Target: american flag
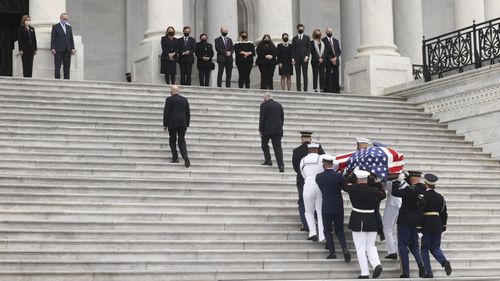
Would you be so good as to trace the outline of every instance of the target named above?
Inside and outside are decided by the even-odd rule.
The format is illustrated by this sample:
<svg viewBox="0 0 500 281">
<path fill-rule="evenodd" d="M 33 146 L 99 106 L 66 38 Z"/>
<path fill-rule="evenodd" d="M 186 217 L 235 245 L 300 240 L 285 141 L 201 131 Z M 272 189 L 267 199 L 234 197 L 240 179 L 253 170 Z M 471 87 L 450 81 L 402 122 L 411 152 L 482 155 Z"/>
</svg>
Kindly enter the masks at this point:
<svg viewBox="0 0 500 281">
<path fill-rule="evenodd" d="M 338 165 L 338 170 L 342 171 L 347 168 L 352 169 L 357 168 L 368 171 L 374 174 L 379 178 L 383 180 L 386 180 L 389 174 L 394 174 L 402 172 L 404 168 L 404 155 L 390 148 L 384 147 L 370 147 L 365 149 L 346 154 L 340 155 L 335 157 L 334 164 Z"/>
</svg>

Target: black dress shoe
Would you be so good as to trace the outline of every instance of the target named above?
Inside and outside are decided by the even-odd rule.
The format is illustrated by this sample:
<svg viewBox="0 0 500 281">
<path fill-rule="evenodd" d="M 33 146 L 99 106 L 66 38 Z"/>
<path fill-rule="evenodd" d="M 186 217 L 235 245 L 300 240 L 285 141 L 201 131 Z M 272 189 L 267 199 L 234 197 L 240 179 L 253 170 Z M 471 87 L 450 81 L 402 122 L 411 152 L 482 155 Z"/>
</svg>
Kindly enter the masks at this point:
<svg viewBox="0 0 500 281">
<path fill-rule="evenodd" d="M 344 250 L 343 248 L 344 259 L 346 263 L 350 262 L 351 260 L 351 256 L 348 249 L 346 247 Z"/>
<path fill-rule="evenodd" d="M 447 260 L 443 263 L 443 268 L 444 266 L 445 270 L 447 276 L 451 275 L 452 271 L 451 265 L 449 261 Z"/>
<path fill-rule="evenodd" d="M 398 256 L 397 257 L 397 253 L 392 253 L 394 254 L 390 254 L 385 257 L 385 259 L 390 259 L 397 260 Z"/>
<path fill-rule="evenodd" d="M 418 264 L 419 270 L 419 276 L 420 278 L 424 278 L 426 274 L 425 268 L 423 264 Z"/>
<path fill-rule="evenodd" d="M 280 167 L 279 170 L 280 173 L 284 173 L 284 167 Z"/>
<path fill-rule="evenodd" d="M 325 258 L 327 259 L 337 259 L 337 258 L 336 254 L 330 254 L 330 255 Z"/>
<path fill-rule="evenodd" d="M 400 278 L 409 278 L 409 274 L 404 273 L 400 275 Z"/>
<path fill-rule="evenodd" d="M 262 165 L 272 166 L 272 162 L 270 161 L 266 161 L 261 164 Z"/>
<path fill-rule="evenodd" d="M 381 274 L 383 270 L 381 266 L 382 265 L 377 265 L 374 270 L 372 278 L 374 279 L 379 277 Z"/>
<path fill-rule="evenodd" d="M 362 275 L 358 276 L 357 280 L 358 279 L 369 279 L 369 276 L 365 276 Z"/>
<path fill-rule="evenodd" d="M 178 159 L 174 159 L 170 162 L 173 163 L 179 163 L 179 160 Z"/>
<path fill-rule="evenodd" d="M 186 160 L 185 161 L 185 167 L 188 168 L 190 167 L 190 160 L 188 159 Z"/>
<path fill-rule="evenodd" d="M 312 240 L 310 241 L 317 242 L 318 240 L 318 236 L 316 235 L 314 235 L 310 237 L 306 240 Z"/>
</svg>

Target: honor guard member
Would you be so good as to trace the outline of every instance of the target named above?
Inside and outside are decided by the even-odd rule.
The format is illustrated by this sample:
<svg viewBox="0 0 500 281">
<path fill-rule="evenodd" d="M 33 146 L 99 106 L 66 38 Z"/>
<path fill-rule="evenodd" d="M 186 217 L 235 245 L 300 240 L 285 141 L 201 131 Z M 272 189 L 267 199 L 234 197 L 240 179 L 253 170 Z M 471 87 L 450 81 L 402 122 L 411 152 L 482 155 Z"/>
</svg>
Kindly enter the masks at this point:
<svg viewBox="0 0 500 281">
<path fill-rule="evenodd" d="M 383 185 L 387 195 L 384 213 L 382 218 L 383 228 L 384 233 L 386 240 L 386 244 L 388 255 L 384 258 L 397 260 L 397 221 L 400 208 L 402 203 L 402 199 L 400 197 L 396 197 L 391 194 L 392 189 L 393 181 L 387 180 Z"/>
<path fill-rule="evenodd" d="M 349 193 L 352 209 L 348 227 L 352 232 L 353 240 L 356 248 L 357 256 L 361 271 L 361 275 L 357 279 L 369 279 L 369 271 L 368 260 L 374 269 L 372 278 L 378 278 L 382 272 L 382 268 L 375 243 L 377 234 L 378 224 L 375 213 L 375 209 L 379 201 L 384 199 L 386 195 L 384 191 L 373 186 L 368 185 L 368 177 L 371 173 L 357 169 L 353 172 L 358 182 L 349 186 L 345 185 L 345 191 Z"/>
<path fill-rule="evenodd" d="M 311 143 L 312 137 L 313 132 L 309 130 L 305 130 L 300 132 L 301 136 L 301 145 L 297 147 L 293 150 L 292 160 L 292 164 L 295 171 L 297 173 L 296 178 L 296 184 L 298 191 L 298 207 L 300 219 L 302 224 L 301 231 L 309 231 L 305 217 L 304 212 L 303 190 L 304 184 L 304 179 L 302 176 L 300 169 L 300 161 L 308 154 L 308 150 L 307 145 Z M 318 154 L 321 155 L 325 153 L 323 149 L 320 144 Z"/>
<path fill-rule="evenodd" d="M 371 146 L 371 141 L 369 139 L 365 138 L 356 138 L 357 145 L 356 150 L 360 150 L 365 149 Z"/>
<path fill-rule="evenodd" d="M 421 254 L 425 268 L 426 273 L 425 278 L 433 278 L 433 274 L 430 262 L 429 250 L 434 257 L 444 268 L 447 276 L 451 275 L 452 269 L 450 263 L 444 255 L 440 247 L 442 232 L 446 231 L 447 216 L 447 210 L 446 203 L 442 195 L 435 191 L 435 187 L 438 180 L 438 177 L 432 174 L 425 174 L 424 179 L 426 190 L 421 199 L 420 205 L 422 210 L 421 222 L 420 227 L 423 234 L 422 241 Z"/>
<path fill-rule="evenodd" d="M 408 171 L 408 176 L 405 180 L 405 176 L 402 172 L 393 184 L 391 193 L 394 196 L 402 198 L 402 203 L 399 212 L 397 223 L 398 235 L 397 239 L 402 273 L 400 277 L 403 278 L 409 278 L 410 274 L 409 267 L 409 256 L 408 249 L 413 255 L 419 268 L 419 276 L 424 278 L 425 271 L 420 253 L 417 228 L 418 222 L 418 212 L 417 205 L 419 196 L 425 192 L 425 187 L 420 181 L 422 172 L 412 171 Z"/>
<path fill-rule="evenodd" d="M 322 217 L 322 194 L 316 182 L 316 174 L 323 172 L 323 166 L 321 157 L 318 153 L 319 148 L 319 144 L 315 143 L 310 143 L 308 146 L 308 155 L 301 160 L 300 165 L 301 174 L 304 179 L 304 186 L 303 195 L 306 219 L 309 230 L 309 235 L 308 240 L 317 241 L 324 241 L 324 233 Z M 314 213 L 316 211 L 318 226 L 318 230 L 316 230 L 316 223 Z"/>
<path fill-rule="evenodd" d="M 343 227 L 344 225 L 344 212 L 342 190 L 345 184 L 345 179 L 335 170 L 339 167 L 334 167 L 334 157 L 326 154 L 322 156 L 322 158 L 324 171 L 316 176 L 316 182 L 322 194 L 322 213 L 324 230 L 324 234 L 329 251 L 329 255 L 326 259 L 336 259 L 332 230 L 332 223 L 334 226 L 334 230 L 343 252 L 345 261 L 348 262 L 352 259 L 348 250 Z"/>
</svg>

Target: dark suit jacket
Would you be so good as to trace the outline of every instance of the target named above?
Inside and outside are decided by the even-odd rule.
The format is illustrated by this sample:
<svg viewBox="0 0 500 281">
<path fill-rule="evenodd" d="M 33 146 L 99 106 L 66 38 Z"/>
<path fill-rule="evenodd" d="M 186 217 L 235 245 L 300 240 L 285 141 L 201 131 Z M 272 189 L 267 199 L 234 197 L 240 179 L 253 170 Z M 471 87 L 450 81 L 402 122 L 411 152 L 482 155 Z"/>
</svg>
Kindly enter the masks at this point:
<svg viewBox="0 0 500 281">
<path fill-rule="evenodd" d="M 19 51 L 23 51 L 25 53 L 32 53 L 37 50 L 37 43 L 35 30 L 34 28 L 30 26 L 28 31 L 25 26 L 20 26 L 18 30 L 18 41 Z M 31 41 L 30 38 L 30 33 L 31 35 Z"/>
<path fill-rule="evenodd" d="M 190 119 L 190 111 L 189 104 L 187 98 L 184 97 L 177 94 L 167 98 L 165 103 L 163 121 L 163 126 L 173 129 L 176 128 L 184 128 L 189 127 Z"/>
<path fill-rule="evenodd" d="M 261 104 L 260 109 L 259 127 L 259 131 L 264 135 L 274 135 L 283 134 L 284 116 L 284 112 L 281 104 L 277 102 L 270 98 L 269 100 Z"/>
<path fill-rule="evenodd" d="M 296 63 L 303 63 L 305 56 L 309 57 L 310 55 L 311 41 L 310 37 L 304 34 L 303 33 L 302 40 L 299 40 L 299 39 L 298 35 L 294 36 L 292 40 L 292 55 Z"/>
<path fill-rule="evenodd" d="M 178 62 L 181 63 L 186 63 L 193 64 L 194 62 L 194 54 L 196 46 L 196 40 L 192 37 L 188 37 L 187 43 L 186 45 L 185 39 L 186 38 L 182 37 L 178 39 L 177 40 L 179 46 L 178 55 L 179 59 Z M 185 51 L 189 51 L 189 55 L 182 55 L 183 51 L 184 53 Z"/>
<path fill-rule="evenodd" d="M 304 158 L 308 153 L 308 146 L 307 148 L 308 143 L 304 143 L 297 147 L 293 150 L 292 159 L 292 165 L 294 169 L 297 174 L 296 179 L 296 186 L 299 187 L 303 187 L 304 183 L 304 179 L 300 170 L 300 163 L 303 157 Z M 320 144 L 318 154 L 321 155 L 326 154 Z"/>
<path fill-rule="evenodd" d="M 58 52 L 62 52 L 67 50 L 70 51 L 75 48 L 74 40 L 71 26 L 67 25 L 66 26 L 66 34 L 64 31 L 60 23 L 56 23 L 58 24 L 53 25 L 52 29 L 51 40 L 51 49 L 55 49 L 57 53 Z"/>
<path fill-rule="evenodd" d="M 337 172 L 331 169 L 328 169 L 321 173 L 316 176 L 316 182 L 322 193 L 322 213 L 327 214 L 340 214 L 344 212 L 343 203 L 342 190 L 345 184 L 345 179 Z"/>
<path fill-rule="evenodd" d="M 214 50 L 213 52 L 212 44 L 205 42 L 201 42 L 201 41 L 197 43 L 196 42 L 196 46 L 195 53 L 197 57 L 197 67 L 198 69 L 203 68 L 210 68 L 212 63 L 212 59 L 214 55 Z M 204 61 L 202 57 L 209 57 L 209 61 Z"/>
<path fill-rule="evenodd" d="M 332 49 L 332 47 L 329 41 L 329 37 L 324 37 L 322 40 L 325 45 L 325 58 L 327 61 L 327 65 L 332 66 L 334 65 L 329 60 L 336 56 L 337 58 L 337 65 L 341 64 L 340 63 L 340 57 L 341 53 L 340 44 L 338 40 L 332 37 L 333 45 L 334 45 L 334 49 Z"/>
<path fill-rule="evenodd" d="M 231 38 L 227 37 L 226 36 L 227 44 L 227 48 L 224 44 L 224 42 L 221 36 L 215 39 L 215 47 L 217 54 L 217 62 L 220 63 L 226 63 L 233 62 L 233 58 L 232 55 L 234 51 L 234 47 Z M 231 56 L 227 56 L 224 54 L 228 51 L 231 52 Z"/>
</svg>

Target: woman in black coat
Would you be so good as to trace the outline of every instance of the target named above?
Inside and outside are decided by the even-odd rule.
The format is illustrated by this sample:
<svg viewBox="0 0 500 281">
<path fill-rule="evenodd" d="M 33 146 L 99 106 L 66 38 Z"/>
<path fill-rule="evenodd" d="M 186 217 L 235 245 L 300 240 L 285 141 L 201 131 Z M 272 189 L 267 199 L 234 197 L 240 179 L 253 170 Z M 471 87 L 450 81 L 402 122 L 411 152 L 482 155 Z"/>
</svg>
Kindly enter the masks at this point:
<svg viewBox="0 0 500 281">
<path fill-rule="evenodd" d="M 250 76 L 254 60 L 255 52 L 255 45 L 250 41 L 248 41 L 248 35 L 245 31 L 241 31 L 240 36 L 241 40 L 237 42 L 234 46 L 235 53 L 236 57 L 236 64 L 238 69 L 239 75 L 239 81 L 238 79 L 239 88 L 250 88 Z"/>
<path fill-rule="evenodd" d="M 261 89 L 268 89 L 273 90 L 273 78 L 276 65 L 276 48 L 274 44 L 271 40 L 271 36 L 267 34 L 263 36 L 261 41 L 257 47 L 257 58 L 256 63 L 258 66 L 261 73 Z"/>
<path fill-rule="evenodd" d="M 279 74 L 281 77 L 281 87 L 284 91 L 286 87 L 290 92 L 291 88 L 291 77 L 293 74 L 293 68 L 292 61 L 293 57 L 292 46 L 289 42 L 289 36 L 287 33 L 283 33 L 282 37 L 283 43 L 278 44 L 277 49 L 277 60 L 279 67 Z"/>
<path fill-rule="evenodd" d="M 23 77 L 32 77 L 33 64 L 34 56 L 37 52 L 37 43 L 35 29 L 31 25 L 31 19 L 29 15 L 24 15 L 22 18 L 21 25 L 18 30 L 18 39 L 19 53 L 21 56 L 23 68 Z"/>
<path fill-rule="evenodd" d="M 197 67 L 199 72 L 199 76 L 200 86 L 209 86 L 211 72 L 215 66 L 212 61 L 214 54 L 213 48 L 211 44 L 207 42 L 208 38 L 207 34 L 200 34 L 200 42 L 196 43 L 195 54 L 197 58 Z"/>
<path fill-rule="evenodd" d="M 175 84 L 176 69 L 177 69 L 176 63 L 178 56 L 179 47 L 178 46 L 177 39 L 173 36 L 175 36 L 175 29 L 171 26 L 169 26 L 166 31 L 166 35 L 161 38 L 161 45 L 162 49 L 161 60 L 161 68 L 160 73 L 165 75 L 166 84 Z"/>
<path fill-rule="evenodd" d="M 325 67 L 326 66 L 325 59 L 325 47 L 324 43 L 321 39 L 321 32 L 318 28 L 313 31 L 313 39 L 311 42 L 311 61 L 313 76 L 313 88 L 316 93 L 318 90 L 318 77 L 319 79 L 319 87 L 320 91 L 324 90 L 325 86 L 325 80 L 326 76 Z"/>
</svg>

